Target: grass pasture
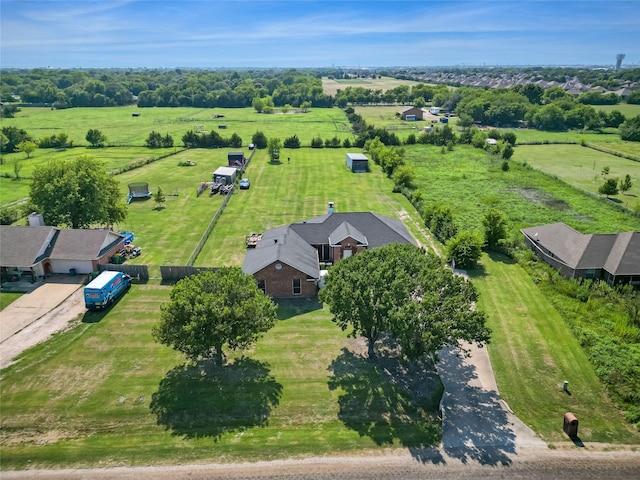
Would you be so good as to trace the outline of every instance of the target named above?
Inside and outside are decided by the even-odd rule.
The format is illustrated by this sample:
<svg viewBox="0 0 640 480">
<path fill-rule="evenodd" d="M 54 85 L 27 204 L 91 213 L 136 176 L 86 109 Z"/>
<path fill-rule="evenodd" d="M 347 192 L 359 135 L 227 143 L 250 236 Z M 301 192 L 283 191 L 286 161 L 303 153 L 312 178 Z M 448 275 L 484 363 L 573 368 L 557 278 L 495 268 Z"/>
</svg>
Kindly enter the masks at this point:
<svg viewBox="0 0 640 480">
<path fill-rule="evenodd" d="M 632 104 L 622 103 L 617 105 L 597 105 L 593 107 L 597 110 L 602 111 L 609 113 L 615 110 L 619 111 L 628 119 L 632 118 L 636 116 L 640 115 L 640 104 Z"/>
<path fill-rule="evenodd" d="M 417 136 L 426 126 L 432 125 L 431 120 L 420 120 L 408 122 L 396 117 L 396 113 L 407 106 L 363 106 L 355 108 L 355 112 L 363 118 L 368 125 L 373 125 L 378 128 L 385 128 L 397 135 L 399 139 L 404 140 L 412 133 Z M 449 119 L 448 125 L 455 129 L 457 121 L 456 117 Z M 433 124 L 435 128 L 445 126 L 442 123 Z"/>
<path fill-rule="evenodd" d="M 614 201 L 622 203 L 633 209 L 640 201 L 640 163 L 577 145 L 519 145 L 514 151 L 513 160 L 527 164 L 549 175 L 557 177 L 576 187 L 597 195 L 599 187 L 603 184 L 605 179 L 602 173 L 603 167 L 610 167 L 608 178 L 623 178 L 626 174 L 630 174 L 633 184 L 631 190 L 625 194 L 621 194 L 611 196 Z"/>
<path fill-rule="evenodd" d="M 14 126 L 25 130 L 36 139 L 64 132 L 76 146 L 88 146 L 85 137 L 89 128 L 97 128 L 107 137 L 108 146 L 144 146 L 149 133 L 153 131 L 173 136 L 175 147 L 182 147 L 181 137 L 189 130 L 216 131 L 223 137 L 228 138 L 235 132 L 241 137 L 245 146 L 251 143 L 251 138 L 259 129 L 268 137 L 276 136 L 282 139 L 297 134 L 303 145 L 310 145 L 311 139 L 319 135 L 323 139 L 332 138 L 336 135 L 341 139 L 352 137 L 348 123 L 341 109 L 311 108 L 307 113 L 297 113 L 292 110 L 288 113 L 259 114 L 253 108 L 201 109 L 180 107 L 176 108 L 147 108 L 125 107 L 81 108 L 57 110 L 25 107 L 12 119 L 3 119 L 3 126 Z M 139 117 L 133 117 L 131 113 L 140 113 Z M 213 118 L 216 114 L 225 116 L 221 118 Z M 221 130 L 218 125 L 226 125 Z"/>
<path fill-rule="evenodd" d="M 77 326 L 22 354 L 18 363 L 0 371 L 1 424 L 0 445 L 3 469 L 252 461 L 358 452 L 379 453 L 389 448 L 426 448 L 439 442 L 441 429 L 435 415 L 443 386 L 426 370 L 411 378 L 393 361 L 365 362 L 356 354 L 363 347 L 331 323 L 329 311 L 313 301 L 281 302 L 278 324 L 243 357 L 231 354 L 230 366 L 214 372 L 205 364 L 190 369 L 176 352 L 153 342 L 150 333 L 162 303 L 168 301 L 170 288 L 153 281 L 133 288 L 106 312 L 85 314 Z M 489 349 L 501 393 L 517 414 L 548 442 L 562 441 L 561 414 L 572 409 L 581 421 L 580 438 L 585 442 L 640 443 L 611 405 L 568 328 L 525 271 L 501 258 L 483 257 L 483 269 L 471 273 L 481 293 L 479 306 L 487 312 L 494 337 Z M 375 164 L 369 174 L 352 174 L 345 168 L 345 149 L 283 149 L 283 163 L 270 164 L 264 151 L 257 151 L 245 175 L 252 181 L 250 190 L 236 191 L 195 265 L 240 265 L 243 259 L 245 234 L 326 213 L 327 201 L 334 201 L 337 211 L 371 210 L 403 221 L 420 242 L 426 243 L 418 216 L 403 195 L 391 193 L 392 184 Z M 506 212 L 511 230 L 560 220 L 586 233 L 640 230 L 640 221 L 603 200 L 595 199 L 534 169 L 511 162 L 511 171 L 502 173 L 499 160 L 471 147 L 459 146 L 443 155 L 438 146 L 406 146 L 406 162 L 413 167 L 425 201 L 450 204 L 458 225 L 478 229 L 483 212 L 491 206 Z M 154 192 L 160 185 L 167 196 L 165 210 L 155 210 L 153 200 L 131 202 L 127 219 L 118 229 L 133 230 L 143 253 L 133 263 L 181 265 L 189 257 L 222 198 L 195 195 L 199 182 L 210 180 L 213 169 L 225 164 L 227 149 L 205 150 L 188 150 L 117 176 L 124 199 L 128 182 L 146 181 Z M 259 115 L 275 121 L 237 127 L 285 138 L 293 133 L 310 138 L 322 132 L 336 131 L 333 114 L 313 109 L 308 115 Z M 199 117 L 198 109 L 168 109 L 157 117 L 174 126 L 173 119 Z M 234 115 L 241 110 L 223 111 L 230 127 L 221 134 L 230 136 Z M 428 396 L 417 396 L 414 384 L 427 385 Z M 568 378 L 571 397 L 556 387 Z M 183 160 L 194 160 L 196 167 L 177 167 Z M 298 119 L 319 117 L 303 125 Z M 113 165 L 136 154 L 133 150 Z M 138 120 L 150 117 L 145 108 Z M 100 149 L 107 156 L 115 148 Z"/>
<path fill-rule="evenodd" d="M 640 230 L 640 220 L 602 198 L 591 197 L 566 184 L 529 167 L 525 167 L 515 162 L 510 162 L 510 171 L 504 172 L 500 169 L 501 161 L 483 151 L 467 146 L 456 146 L 454 151 L 442 154 L 439 147 L 417 145 L 406 149 L 405 159 L 416 171 L 416 182 L 427 204 L 442 203 L 450 206 L 454 213 L 454 220 L 460 228 L 481 230 L 481 217 L 488 208 L 496 208 L 504 212 L 514 235 L 520 236 L 518 229 L 531 226 L 562 221 L 584 233 L 609 233 Z"/>
</svg>

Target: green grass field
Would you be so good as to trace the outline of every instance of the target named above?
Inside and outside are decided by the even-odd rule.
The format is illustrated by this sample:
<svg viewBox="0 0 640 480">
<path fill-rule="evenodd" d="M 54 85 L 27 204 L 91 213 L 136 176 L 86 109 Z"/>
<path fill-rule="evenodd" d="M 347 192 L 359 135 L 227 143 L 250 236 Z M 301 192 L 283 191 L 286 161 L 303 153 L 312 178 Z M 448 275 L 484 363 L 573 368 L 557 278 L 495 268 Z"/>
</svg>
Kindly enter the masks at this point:
<svg viewBox="0 0 640 480">
<path fill-rule="evenodd" d="M 521 145 L 515 148 L 513 160 L 521 163 L 525 162 L 535 168 L 549 175 L 555 176 L 572 185 L 597 195 L 599 187 L 603 184 L 605 179 L 602 173 L 603 167 L 610 167 L 608 178 L 622 178 L 627 174 L 631 176 L 633 187 L 625 194 L 614 195 L 610 197 L 632 208 L 640 204 L 640 163 L 577 145 Z"/>
<path fill-rule="evenodd" d="M 311 139 L 319 135 L 324 139 L 337 135 L 340 139 L 351 138 L 350 127 L 341 109 L 312 108 L 306 113 L 286 113 L 260 114 L 251 108 L 223 109 L 169 108 L 105 107 L 102 108 L 76 108 L 61 110 L 55 110 L 40 108 L 24 108 L 12 119 L 3 119 L 3 126 L 14 126 L 25 130 L 36 139 L 49 135 L 63 132 L 68 134 L 71 141 L 78 146 L 89 146 L 85 138 L 88 129 L 93 128 L 99 129 L 107 138 L 107 144 L 115 146 L 143 146 L 150 132 L 155 131 L 163 135 L 169 134 L 173 137 L 175 146 L 182 146 L 181 138 L 189 130 L 217 131 L 222 137 L 228 138 L 236 132 L 242 139 L 245 146 L 251 143 L 251 138 L 259 129 L 268 137 L 274 136 L 283 139 L 296 134 L 304 145 L 310 145 Z M 214 114 L 222 114 L 224 118 L 213 118 Z M 139 117 L 132 117 L 133 112 L 140 113 Z M 217 128 L 222 124 L 226 125 L 225 129 Z"/>
<path fill-rule="evenodd" d="M 171 349 L 154 343 L 149 332 L 158 317 L 160 304 L 168 300 L 170 286 L 136 285 L 107 313 L 87 313 L 78 326 L 25 353 L 17 364 L 0 371 L 0 394 L 2 398 L 2 427 L 0 437 L 3 469 L 162 464 L 269 460 L 278 458 L 344 454 L 352 451 L 378 453 L 389 448 L 425 448 L 439 443 L 440 427 L 436 413 L 442 387 L 432 370 L 407 374 L 397 362 L 371 363 L 344 348 L 357 352 L 361 347 L 331 322 L 329 312 L 314 301 L 291 301 L 280 304 L 278 324 L 244 357 L 234 355 L 230 365 L 201 376 L 198 369 L 185 366 L 183 359 Z M 420 384 L 421 396 L 405 384 Z"/>
<path fill-rule="evenodd" d="M 22 293 L 4 292 L 0 292 L 0 311 L 7 307 L 10 304 L 22 295 Z"/>
<path fill-rule="evenodd" d="M 96 149 L 84 147 L 78 147 L 60 151 L 53 149 L 37 149 L 28 160 L 24 153 L 13 153 L 4 156 L 4 162 L 0 167 L 0 206 L 25 199 L 29 195 L 32 173 L 39 166 L 56 160 L 69 160 L 87 156 L 102 160 L 110 173 L 137 163 L 156 159 L 179 150 L 178 148 L 164 149 L 149 149 L 145 147 L 113 147 L 101 149 Z M 22 169 L 20 173 L 20 179 L 16 180 L 14 172 L 14 162 L 20 162 Z"/>
<path fill-rule="evenodd" d="M 488 326 L 494 331 L 489 351 L 501 395 L 517 415 L 547 442 L 561 442 L 567 440 L 561 429 L 564 412 L 573 412 L 580 421 L 580 439 L 591 442 L 640 444 L 640 434 L 622 421 L 619 412 L 608 398 L 585 354 L 569 327 L 535 284 L 525 270 L 506 257 L 497 254 L 490 256 L 484 255 L 481 262 L 483 269 L 469 273 L 480 293 L 479 305 L 488 315 Z M 562 390 L 563 380 L 569 380 L 569 395 Z"/>
<path fill-rule="evenodd" d="M 594 106 L 597 110 L 604 111 L 608 113 L 614 110 L 618 110 L 628 119 L 640 115 L 640 105 L 636 104 L 629 104 L 623 103 L 616 105 L 604 105 Z"/>
<path fill-rule="evenodd" d="M 359 347 L 331 322 L 329 312 L 313 301 L 287 302 L 279 307 L 279 323 L 243 358 L 217 373 L 201 377 L 198 371 L 185 367 L 178 353 L 154 343 L 149 332 L 159 316 L 159 305 L 168 300 L 170 287 L 152 282 L 135 286 L 112 309 L 102 313 L 88 313 L 76 327 L 24 353 L 18 363 L 0 371 L 2 469 L 74 466 L 99 466 L 244 461 L 330 454 L 354 451 L 376 453 L 395 447 L 428 447 L 440 441 L 439 423 L 433 418 L 442 387 L 427 371 L 416 380 L 427 382 L 432 396 L 417 401 L 413 391 L 397 387 L 404 375 L 399 366 L 371 364 L 343 349 Z M 484 270 L 473 274 L 481 293 L 480 306 L 486 310 L 495 335 L 489 350 L 501 393 L 519 416 L 549 442 L 560 441 L 561 414 L 571 407 L 581 420 L 581 439 L 586 442 L 640 443 L 612 406 L 562 319 L 519 266 L 497 259 L 483 258 Z M 257 151 L 245 175 L 253 181 L 250 190 L 236 191 L 195 265 L 241 265 L 246 234 L 325 213 L 328 201 L 335 201 L 337 211 L 369 210 L 403 220 L 419 242 L 427 244 L 418 215 L 403 195 L 391 193 L 392 184 L 374 164 L 369 174 L 351 174 L 345 167 L 345 149 L 285 149 L 282 164 L 269 164 L 264 151 Z M 640 220 L 602 200 L 592 198 L 557 180 L 512 161 L 510 172 L 501 172 L 500 161 L 480 150 L 459 146 L 443 155 L 438 147 L 418 145 L 406 147 L 406 160 L 414 169 L 425 201 L 450 204 L 458 225 L 478 229 L 483 212 L 492 206 L 505 212 L 515 236 L 518 228 L 561 220 L 586 233 L 640 230 Z M 167 196 L 166 209 L 156 211 L 152 200 L 131 202 L 127 219 L 118 229 L 133 230 L 144 253 L 134 263 L 181 265 L 187 260 L 221 201 L 221 197 L 195 196 L 199 182 L 210 180 L 212 171 L 226 163 L 226 149 L 206 150 L 189 150 L 117 176 L 124 199 L 130 181 L 147 181 L 152 192 L 160 185 Z M 199 110 L 168 109 L 161 118 L 196 117 Z M 556 385 L 568 378 L 573 396 L 566 398 Z M 335 109 L 319 122 L 330 132 Z M 316 136 L 314 125 L 299 126 L 310 137 Z M 195 167 L 177 167 L 183 160 L 194 160 Z"/>
</svg>

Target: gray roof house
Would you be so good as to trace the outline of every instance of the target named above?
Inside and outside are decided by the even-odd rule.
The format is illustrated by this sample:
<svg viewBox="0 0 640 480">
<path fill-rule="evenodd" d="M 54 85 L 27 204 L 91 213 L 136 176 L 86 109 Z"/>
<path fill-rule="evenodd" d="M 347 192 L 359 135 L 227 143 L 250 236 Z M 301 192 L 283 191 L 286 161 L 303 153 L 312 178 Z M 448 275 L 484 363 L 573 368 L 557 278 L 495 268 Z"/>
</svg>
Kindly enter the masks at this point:
<svg viewBox="0 0 640 480">
<path fill-rule="evenodd" d="M 108 263 L 111 256 L 122 248 L 124 244 L 124 236 L 112 231 L 103 229 L 64 229 L 48 226 L 13 226 L 1 225 L 0 230 L 0 268 L 3 274 L 22 273 L 29 273 L 34 277 L 43 276 L 50 273 L 69 273 L 71 269 L 82 274 L 90 273 L 96 270 L 99 263 Z"/>
<path fill-rule="evenodd" d="M 400 221 L 369 212 L 352 212 L 348 213 L 331 213 L 266 231 L 254 249 L 247 249 L 242 270 L 254 276 L 260 288 L 272 297 L 281 298 L 300 296 L 311 297 L 316 295 L 321 265 L 329 265 L 368 248 L 374 248 L 392 243 L 415 244 L 414 240 Z"/>
<path fill-rule="evenodd" d="M 616 234 L 583 234 L 562 223 L 556 223 L 522 229 L 525 241 L 540 258 L 558 270 L 567 278 L 603 279 L 612 285 L 622 283 L 640 284 L 640 232 L 627 232 Z"/>
</svg>

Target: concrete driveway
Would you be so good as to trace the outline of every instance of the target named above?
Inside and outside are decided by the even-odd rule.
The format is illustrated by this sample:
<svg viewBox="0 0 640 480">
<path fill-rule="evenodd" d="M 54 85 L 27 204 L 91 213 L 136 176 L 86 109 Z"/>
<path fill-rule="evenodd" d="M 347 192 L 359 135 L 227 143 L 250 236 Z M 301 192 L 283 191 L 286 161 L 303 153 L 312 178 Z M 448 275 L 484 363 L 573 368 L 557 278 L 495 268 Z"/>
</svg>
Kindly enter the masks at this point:
<svg viewBox="0 0 640 480">
<path fill-rule="evenodd" d="M 23 295 L 0 312 L 0 343 L 22 330 L 62 303 L 77 290 L 82 287 L 84 276 L 73 277 L 62 275 L 56 275 L 49 279 L 43 284 L 32 291 Z"/>
<path fill-rule="evenodd" d="M 500 399 L 487 349 L 466 345 L 471 351 L 470 358 L 464 358 L 455 348 L 445 348 L 439 352 L 440 361 L 437 366 L 445 391 L 441 401 L 442 421 L 442 447 L 447 456 L 458 459 L 464 463 L 471 461 L 486 465 L 510 465 L 521 447 L 547 449 L 546 445 L 533 431 L 514 415 L 506 403 Z"/>
</svg>

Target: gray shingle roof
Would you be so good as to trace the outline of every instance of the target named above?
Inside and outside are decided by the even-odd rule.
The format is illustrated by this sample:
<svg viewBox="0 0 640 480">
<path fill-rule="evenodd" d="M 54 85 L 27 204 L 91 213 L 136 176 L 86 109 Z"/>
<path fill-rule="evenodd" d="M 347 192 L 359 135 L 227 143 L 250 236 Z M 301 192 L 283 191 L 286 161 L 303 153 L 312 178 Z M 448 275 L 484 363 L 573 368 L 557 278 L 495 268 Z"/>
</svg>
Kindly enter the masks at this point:
<svg viewBox="0 0 640 480">
<path fill-rule="evenodd" d="M 117 233 L 107 230 L 101 229 L 89 230 L 91 229 L 61 229 L 51 254 L 51 258 L 57 260 L 96 260 L 105 253 L 123 240 L 123 236 Z"/>
<path fill-rule="evenodd" d="M 328 237 L 328 241 L 330 245 L 336 245 L 346 238 L 350 237 L 357 241 L 361 245 L 367 246 L 368 242 L 366 236 L 350 224 L 349 222 L 345 221 L 340 224 L 334 231 L 330 233 Z"/>
<path fill-rule="evenodd" d="M 368 242 L 369 249 L 393 243 L 405 243 L 415 244 L 411 236 L 404 226 L 400 221 L 369 212 L 349 212 L 328 214 L 312 218 L 304 221 L 291 224 L 291 228 L 310 244 L 315 245 L 327 244 L 329 237 L 340 224 L 347 222 L 364 235 Z"/>
<path fill-rule="evenodd" d="M 618 235 L 604 266 L 607 271 L 615 275 L 636 275 L 640 274 L 640 232 L 626 232 Z"/>
<path fill-rule="evenodd" d="M 247 249 L 242 269 L 245 273 L 253 274 L 277 261 L 288 265 L 313 278 L 319 278 L 318 251 L 306 242 L 287 225 L 270 230 L 264 233 L 262 238 L 257 244 L 255 249 Z"/>
<path fill-rule="evenodd" d="M 353 212 L 351 213 L 336 213 L 324 215 L 266 231 L 254 249 L 247 249 L 242 269 L 246 273 L 253 274 L 276 261 L 284 263 L 314 278 L 319 278 L 318 252 L 313 245 L 335 244 L 348 236 L 369 247 L 373 248 L 391 243 L 407 243 L 414 244 L 412 237 L 401 222 L 390 218 L 368 212 Z"/>
<path fill-rule="evenodd" d="M 51 238 L 54 239 L 57 231 L 56 227 L 44 226 L 9 226 L 5 225 L 0 227 L 0 265 L 7 267 L 18 267 L 27 268 L 39 263 L 52 250 L 46 241 Z"/>
<path fill-rule="evenodd" d="M 583 234 L 562 223 L 557 223 L 521 229 L 522 233 L 555 255 L 554 257 L 576 270 L 604 268 L 609 273 L 615 275 L 640 275 L 640 232 L 628 232 L 617 234 Z"/>
</svg>

